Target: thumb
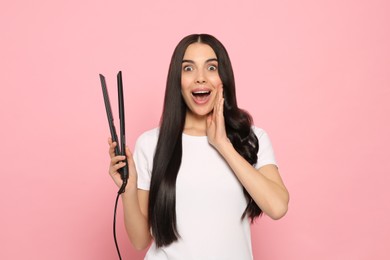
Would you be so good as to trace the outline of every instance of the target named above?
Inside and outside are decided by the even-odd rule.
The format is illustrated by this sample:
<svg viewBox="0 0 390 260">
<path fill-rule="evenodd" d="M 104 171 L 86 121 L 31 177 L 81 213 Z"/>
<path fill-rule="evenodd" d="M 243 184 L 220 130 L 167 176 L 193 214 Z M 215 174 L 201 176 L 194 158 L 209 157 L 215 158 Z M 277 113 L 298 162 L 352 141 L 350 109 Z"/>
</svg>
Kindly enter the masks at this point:
<svg viewBox="0 0 390 260">
<path fill-rule="evenodd" d="M 127 145 L 126 147 L 126 151 L 125 149 L 126 155 L 129 159 L 130 158 L 132 157 L 132 154 L 129 148 L 128 147 Z"/>
</svg>

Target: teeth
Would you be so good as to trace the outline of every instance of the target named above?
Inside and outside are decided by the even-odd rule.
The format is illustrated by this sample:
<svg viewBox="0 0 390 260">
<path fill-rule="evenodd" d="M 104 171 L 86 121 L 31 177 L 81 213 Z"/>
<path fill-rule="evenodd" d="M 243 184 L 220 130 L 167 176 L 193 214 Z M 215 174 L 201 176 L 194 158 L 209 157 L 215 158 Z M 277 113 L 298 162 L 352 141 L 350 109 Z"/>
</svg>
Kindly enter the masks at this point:
<svg viewBox="0 0 390 260">
<path fill-rule="evenodd" d="M 207 94 L 211 92 L 209 91 L 197 91 L 192 93 L 196 94 Z"/>
</svg>

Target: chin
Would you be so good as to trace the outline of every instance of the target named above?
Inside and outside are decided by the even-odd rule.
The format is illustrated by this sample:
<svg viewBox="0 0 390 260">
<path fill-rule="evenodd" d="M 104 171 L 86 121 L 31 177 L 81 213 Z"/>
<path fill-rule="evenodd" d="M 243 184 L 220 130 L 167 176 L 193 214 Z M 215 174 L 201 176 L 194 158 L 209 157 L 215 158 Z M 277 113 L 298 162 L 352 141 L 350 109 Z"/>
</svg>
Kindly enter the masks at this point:
<svg viewBox="0 0 390 260">
<path fill-rule="evenodd" d="M 205 117 L 209 115 L 212 111 L 212 109 L 198 109 L 194 108 L 196 109 L 189 109 L 190 113 L 196 116 L 201 117 Z"/>
</svg>

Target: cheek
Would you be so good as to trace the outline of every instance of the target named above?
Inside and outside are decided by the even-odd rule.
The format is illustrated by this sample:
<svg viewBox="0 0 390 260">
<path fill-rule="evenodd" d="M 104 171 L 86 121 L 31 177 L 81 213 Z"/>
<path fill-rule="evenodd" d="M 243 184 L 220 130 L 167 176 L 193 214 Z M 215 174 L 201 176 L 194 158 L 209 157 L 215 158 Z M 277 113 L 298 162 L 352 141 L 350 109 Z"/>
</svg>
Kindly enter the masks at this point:
<svg viewBox="0 0 390 260">
<path fill-rule="evenodd" d="M 191 79 L 188 77 L 182 76 L 181 81 L 181 89 L 183 90 L 189 88 L 191 84 L 189 83 L 191 83 Z"/>
<path fill-rule="evenodd" d="M 218 76 L 220 75 L 216 75 L 212 77 L 210 77 L 210 80 L 214 86 L 217 86 L 222 83 L 222 81 L 220 77 Z"/>
</svg>

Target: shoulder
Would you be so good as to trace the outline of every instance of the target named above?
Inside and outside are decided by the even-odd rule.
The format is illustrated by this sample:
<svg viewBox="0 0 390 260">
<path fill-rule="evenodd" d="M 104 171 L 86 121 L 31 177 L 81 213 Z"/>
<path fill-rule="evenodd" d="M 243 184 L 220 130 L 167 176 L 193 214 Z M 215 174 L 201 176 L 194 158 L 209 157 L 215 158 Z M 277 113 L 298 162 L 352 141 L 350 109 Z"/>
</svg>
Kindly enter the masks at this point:
<svg viewBox="0 0 390 260">
<path fill-rule="evenodd" d="M 154 139 L 158 138 L 159 131 L 159 127 L 155 127 L 157 128 L 150 129 L 144 132 L 139 136 L 137 140 L 147 140 Z"/>
<path fill-rule="evenodd" d="M 277 165 L 277 163 L 275 157 L 274 152 L 271 141 L 267 133 L 264 129 L 254 126 L 252 126 L 252 129 L 258 139 L 259 148 L 258 153 L 258 160 L 255 166 L 258 169 L 263 166 L 268 164 L 272 164 Z"/>
<path fill-rule="evenodd" d="M 272 151 L 272 145 L 271 140 L 268 134 L 264 129 L 254 126 L 252 126 L 252 129 L 258 140 L 260 150 L 265 149 L 271 149 Z"/>
<path fill-rule="evenodd" d="M 153 148 L 156 146 L 158 139 L 159 132 L 159 128 L 157 127 L 152 129 L 151 129 L 144 132 L 137 138 L 135 145 L 136 148 L 145 147 L 149 147 Z"/>
<path fill-rule="evenodd" d="M 254 133 L 257 137 L 259 139 L 263 138 L 267 138 L 268 136 L 267 132 L 263 129 L 259 127 L 253 125 L 251 128 Z"/>
</svg>

